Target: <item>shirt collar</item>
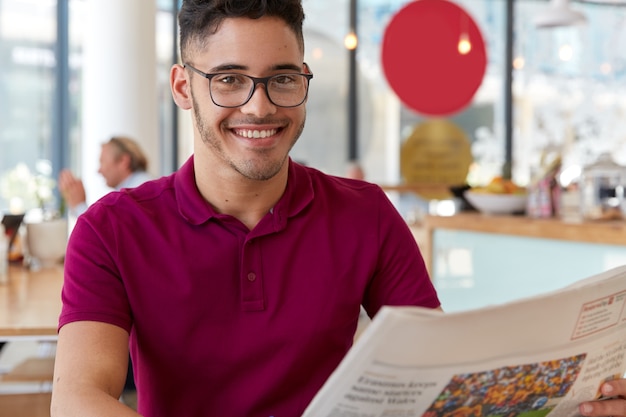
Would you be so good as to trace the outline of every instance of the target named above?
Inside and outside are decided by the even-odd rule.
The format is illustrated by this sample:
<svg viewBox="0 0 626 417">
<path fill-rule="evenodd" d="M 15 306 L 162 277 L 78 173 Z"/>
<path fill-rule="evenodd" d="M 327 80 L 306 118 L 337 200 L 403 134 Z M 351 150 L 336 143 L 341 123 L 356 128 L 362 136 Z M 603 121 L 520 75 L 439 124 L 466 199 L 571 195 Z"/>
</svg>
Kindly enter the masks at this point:
<svg viewBox="0 0 626 417">
<path fill-rule="evenodd" d="M 272 212 L 274 230 L 279 230 L 285 227 L 288 218 L 296 215 L 311 203 L 314 197 L 314 192 L 312 180 L 309 170 L 305 167 L 289 159 L 288 182 L 284 193 L 275 206 Z M 208 202 L 204 200 L 197 187 L 195 181 L 194 156 L 192 155 L 178 170 L 175 177 L 174 184 L 179 212 L 184 219 L 193 224 L 202 224 L 217 214 Z"/>
</svg>

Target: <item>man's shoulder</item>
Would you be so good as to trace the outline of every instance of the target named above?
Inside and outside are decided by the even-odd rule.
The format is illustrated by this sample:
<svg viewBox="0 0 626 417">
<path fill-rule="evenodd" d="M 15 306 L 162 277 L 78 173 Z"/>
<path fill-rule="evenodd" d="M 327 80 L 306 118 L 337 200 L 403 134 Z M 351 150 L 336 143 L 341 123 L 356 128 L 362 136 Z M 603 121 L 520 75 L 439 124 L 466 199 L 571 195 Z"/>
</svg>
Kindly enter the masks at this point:
<svg viewBox="0 0 626 417">
<path fill-rule="evenodd" d="M 130 196 L 134 200 L 148 200 L 157 198 L 163 195 L 167 190 L 171 190 L 174 186 L 174 182 L 173 180 L 176 174 L 175 173 L 157 178 L 150 178 L 144 181 L 136 187 L 124 189 L 121 194 Z"/>
<path fill-rule="evenodd" d="M 366 198 L 382 194 L 382 190 L 380 186 L 376 184 L 362 180 L 354 179 L 326 173 L 311 167 L 303 167 L 306 171 L 315 189 L 319 191 L 329 192 L 334 194 L 345 195 L 351 198 L 357 197 Z"/>
<path fill-rule="evenodd" d="M 124 184 L 124 187 L 128 188 L 132 188 L 137 187 L 141 185 L 146 182 L 153 180 L 155 178 L 151 174 L 145 171 L 137 171 L 132 173 Z"/>
<path fill-rule="evenodd" d="M 147 203 L 152 200 L 157 200 L 166 196 L 168 191 L 173 187 L 173 174 L 161 177 L 155 179 L 150 178 L 142 182 L 138 185 L 134 187 L 124 187 L 119 190 L 111 192 L 101 198 L 98 203 L 104 206 L 117 206 L 127 204 Z"/>
</svg>

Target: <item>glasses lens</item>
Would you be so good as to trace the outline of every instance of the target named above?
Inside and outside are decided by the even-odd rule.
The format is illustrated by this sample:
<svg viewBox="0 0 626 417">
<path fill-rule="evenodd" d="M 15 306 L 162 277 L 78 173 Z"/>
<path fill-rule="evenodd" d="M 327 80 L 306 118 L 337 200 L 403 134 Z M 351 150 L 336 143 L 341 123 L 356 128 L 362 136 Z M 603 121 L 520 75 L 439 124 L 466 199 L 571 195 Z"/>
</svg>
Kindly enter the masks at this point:
<svg viewBox="0 0 626 417">
<path fill-rule="evenodd" d="M 210 90 L 211 96 L 216 105 L 227 107 L 238 107 L 245 104 L 252 95 L 255 87 L 255 83 L 253 79 L 243 74 L 216 74 L 210 81 Z M 281 74 L 269 78 L 267 82 L 267 93 L 270 99 L 275 105 L 283 107 L 294 107 L 303 103 L 307 95 L 308 85 L 308 80 L 306 76 L 299 74 Z"/>
<path fill-rule="evenodd" d="M 210 90 L 213 101 L 218 105 L 228 107 L 236 107 L 241 105 L 246 102 L 254 86 L 253 80 L 241 74 L 218 74 L 211 79 L 210 84 Z"/>
<path fill-rule="evenodd" d="M 281 75 L 277 75 L 269 79 L 267 84 L 269 97 L 273 103 L 279 106 L 287 107 L 298 106 L 305 100 L 307 93 L 308 85 L 308 81 L 306 77 L 300 74 L 283 74 Z"/>
</svg>

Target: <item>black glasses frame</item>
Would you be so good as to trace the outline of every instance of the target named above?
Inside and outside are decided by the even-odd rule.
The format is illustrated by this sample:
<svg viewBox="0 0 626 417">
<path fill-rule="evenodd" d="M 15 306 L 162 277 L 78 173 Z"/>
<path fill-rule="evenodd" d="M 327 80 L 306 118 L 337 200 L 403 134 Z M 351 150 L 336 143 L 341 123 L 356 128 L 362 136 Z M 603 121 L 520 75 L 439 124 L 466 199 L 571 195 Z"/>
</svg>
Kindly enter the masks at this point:
<svg viewBox="0 0 626 417">
<path fill-rule="evenodd" d="M 313 73 L 296 73 L 296 75 L 304 76 L 307 81 L 306 88 L 306 92 L 302 101 L 297 104 L 288 106 L 281 105 L 274 102 L 271 97 L 268 90 L 268 82 L 273 78 L 284 75 L 291 75 L 289 74 L 278 74 L 266 77 L 255 77 L 239 73 L 233 73 L 238 75 L 247 77 L 253 81 L 253 85 L 246 100 L 241 104 L 234 106 L 227 106 L 219 104 L 213 99 L 211 87 L 209 90 L 212 102 L 217 106 L 224 108 L 235 108 L 243 106 L 248 103 L 256 91 L 256 87 L 260 84 L 264 86 L 265 93 L 268 99 L 273 105 L 284 108 L 293 108 L 301 105 L 307 100 L 310 82 L 313 77 Z M 229 74 L 227 73 L 206 73 L 198 69 L 187 63 L 182 66 L 189 69 L 207 79 L 211 82 L 213 77 L 220 75 Z M 308 69 L 308 64 L 304 63 L 305 67 Z"/>
</svg>

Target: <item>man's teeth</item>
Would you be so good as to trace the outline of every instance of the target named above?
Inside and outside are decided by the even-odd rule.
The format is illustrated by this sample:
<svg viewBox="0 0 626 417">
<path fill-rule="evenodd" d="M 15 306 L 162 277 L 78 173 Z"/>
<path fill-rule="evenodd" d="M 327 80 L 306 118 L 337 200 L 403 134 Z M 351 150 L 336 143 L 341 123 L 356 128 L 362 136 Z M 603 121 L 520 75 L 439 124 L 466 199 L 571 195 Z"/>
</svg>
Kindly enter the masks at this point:
<svg viewBox="0 0 626 417">
<path fill-rule="evenodd" d="M 269 130 L 237 130 L 237 134 L 244 137 L 249 138 L 265 138 L 273 135 L 276 134 L 277 130 L 276 129 L 273 129 Z"/>
</svg>

